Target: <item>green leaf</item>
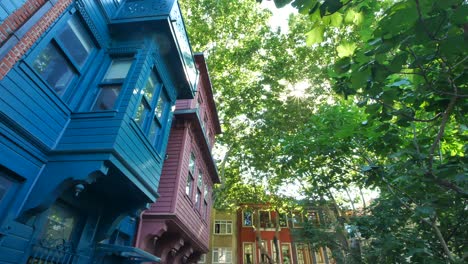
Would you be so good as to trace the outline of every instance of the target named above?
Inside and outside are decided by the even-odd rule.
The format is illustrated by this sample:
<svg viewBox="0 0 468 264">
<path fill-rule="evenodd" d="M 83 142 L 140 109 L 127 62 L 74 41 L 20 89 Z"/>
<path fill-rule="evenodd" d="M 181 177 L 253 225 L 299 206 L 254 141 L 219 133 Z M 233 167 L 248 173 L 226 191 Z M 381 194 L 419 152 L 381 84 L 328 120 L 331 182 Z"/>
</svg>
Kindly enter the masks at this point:
<svg viewBox="0 0 468 264">
<path fill-rule="evenodd" d="M 348 57 L 346 57 L 339 60 L 335 63 L 334 68 L 335 72 L 339 74 L 345 73 L 350 69 L 351 63 L 351 59 Z"/>
<path fill-rule="evenodd" d="M 408 57 L 407 53 L 401 53 L 394 57 L 393 58 L 388 66 L 389 70 L 390 70 L 394 73 L 399 73 L 403 67 L 406 63 Z"/>
<path fill-rule="evenodd" d="M 291 5 L 297 9 L 298 9 L 299 13 L 304 14 L 309 14 L 310 10 L 316 5 L 317 1 L 315 0 L 294 0 Z"/>
<path fill-rule="evenodd" d="M 336 47 L 338 53 L 338 57 L 343 58 L 343 57 L 347 57 L 352 56 L 356 48 L 356 44 L 354 43 L 344 43 Z"/>
<path fill-rule="evenodd" d="M 325 0 L 320 7 L 320 13 L 322 17 L 325 15 L 332 14 L 338 11 L 343 5 L 340 0 Z"/>
<path fill-rule="evenodd" d="M 366 68 L 356 71 L 352 72 L 351 77 L 351 85 L 354 89 L 358 89 L 366 87 L 369 80 L 371 76 L 371 72 L 369 68 L 367 66 Z"/>
<path fill-rule="evenodd" d="M 281 8 L 292 2 L 292 0 L 274 0 L 275 5 L 277 8 Z"/>
<path fill-rule="evenodd" d="M 451 17 L 451 21 L 457 25 L 459 25 L 461 26 L 467 23 L 468 19 L 468 5 L 465 4 L 460 6 L 456 9 Z"/>
<path fill-rule="evenodd" d="M 417 214 L 422 216 L 423 217 L 427 217 L 432 216 L 435 212 L 435 211 L 434 207 L 428 206 L 417 206 L 415 210 Z"/>
<path fill-rule="evenodd" d="M 343 15 L 340 13 L 337 12 L 333 14 L 330 17 L 330 24 L 335 27 L 337 27 L 341 26 L 343 19 Z"/>
<path fill-rule="evenodd" d="M 347 11 L 344 18 L 344 22 L 348 24 L 353 24 L 358 25 L 363 22 L 362 21 L 363 17 L 362 18 L 362 13 L 354 11 L 353 9 Z"/>
<path fill-rule="evenodd" d="M 321 43 L 323 40 L 324 29 L 320 26 L 316 26 L 315 28 L 307 33 L 306 34 L 306 43 L 309 47 L 310 46 L 314 44 Z"/>
</svg>

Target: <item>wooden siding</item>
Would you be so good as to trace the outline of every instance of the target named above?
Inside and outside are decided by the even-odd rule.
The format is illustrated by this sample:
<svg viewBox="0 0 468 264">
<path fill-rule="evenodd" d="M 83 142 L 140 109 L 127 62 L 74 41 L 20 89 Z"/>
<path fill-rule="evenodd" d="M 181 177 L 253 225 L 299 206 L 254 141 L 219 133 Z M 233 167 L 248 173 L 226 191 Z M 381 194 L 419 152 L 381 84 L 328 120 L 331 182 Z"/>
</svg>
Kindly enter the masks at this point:
<svg viewBox="0 0 468 264">
<path fill-rule="evenodd" d="M 196 161 L 196 168 L 204 172 L 204 182 L 208 184 L 212 189 L 211 177 L 208 176 L 206 164 L 203 161 L 202 154 L 192 134 L 187 125 L 186 132 L 188 135 L 185 139 L 184 146 L 185 144 L 184 152 L 178 166 L 181 166 L 180 173 L 180 179 L 178 187 L 175 212 L 181 222 L 193 232 L 191 235 L 201 242 L 204 246 L 208 247 L 209 239 L 209 219 L 211 204 L 211 200 L 208 200 L 208 210 L 206 219 L 202 215 L 202 211 L 194 208 L 194 201 L 187 199 L 185 192 L 185 183 L 188 172 L 188 166 L 191 152 L 193 152 L 197 158 Z M 196 190 L 196 183 L 197 179 L 195 177 L 194 188 Z M 191 199 L 195 199 L 195 195 L 193 194 Z M 200 200 L 203 204 L 203 199 Z"/>
<path fill-rule="evenodd" d="M 57 97 L 55 98 L 46 93 L 16 68 L 15 67 L 0 83 L 0 115 L 4 115 L 13 120 L 16 125 L 15 129 L 20 129 L 25 131 L 45 145 L 49 148 L 53 147 L 68 122 L 69 111 Z"/>
<path fill-rule="evenodd" d="M 159 156 L 141 131 L 137 124 L 132 120 L 125 120 L 121 126 L 115 144 L 115 150 L 131 167 L 138 174 L 151 186 L 153 190 L 157 190 L 159 183 L 159 176 L 161 172 L 162 164 L 162 157 Z"/>
<path fill-rule="evenodd" d="M 6 236 L 0 240 L 0 263 L 4 264 L 5 263 L 11 264 L 24 263 L 25 253 L 29 246 L 30 241 L 32 235 L 34 231 L 33 227 L 27 226 L 23 224 L 16 222 L 10 222 L 8 233 L 8 236 Z"/>
<path fill-rule="evenodd" d="M 160 195 L 156 203 L 151 205 L 150 212 L 159 213 L 174 213 L 174 209 L 176 202 L 174 194 L 177 192 L 177 188 L 179 166 L 181 164 L 179 159 L 183 149 L 183 141 L 185 130 L 180 128 L 172 128 L 169 139 L 167 151 L 168 159 L 164 163 L 158 192 Z M 183 190 L 185 194 L 185 184 L 187 175 L 180 175 L 179 181 L 183 182 Z"/>
</svg>

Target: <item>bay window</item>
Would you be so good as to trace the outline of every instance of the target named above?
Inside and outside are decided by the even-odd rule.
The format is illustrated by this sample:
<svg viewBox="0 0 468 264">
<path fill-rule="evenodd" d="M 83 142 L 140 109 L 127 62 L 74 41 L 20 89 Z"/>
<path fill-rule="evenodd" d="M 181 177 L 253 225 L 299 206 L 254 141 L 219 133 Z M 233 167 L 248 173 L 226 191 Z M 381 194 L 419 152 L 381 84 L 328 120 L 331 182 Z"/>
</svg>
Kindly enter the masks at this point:
<svg viewBox="0 0 468 264">
<path fill-rule="evenodd" d="M 119 58 L 113 60 L 99 86 L 99 92 L 96 100 L 92 108 L 92 111 L 111 110 L 115 108 L 115 103 L 120 93 L 124 81 L 127 76 L 133 61 L 133 58 Z"/>
<path fill-rule="evenodd" d="M 163 133 L 169 120 L 170 101 L 164 86 L 160 78 L 153 68 L 140 93 L 141 93 L 141 99 L 137 110 L 134 119 L 139 125 L 150 141 L 156 149 L 156 150 L 161 151 L 162 144 L 159 138 Z"/>
<path fill-rule="evenodd" d="M 87 31 L 77 14 L 75 13 L 65 22 L 63 26 L 49 41 L 32 59 L 31 66 L 42 78 L 59 96 L 63 98 L 71 85 L 85 70 L 85 65 L 89 62 L 92 55 L 96 48 L 89 33 Z"/>
</svg>

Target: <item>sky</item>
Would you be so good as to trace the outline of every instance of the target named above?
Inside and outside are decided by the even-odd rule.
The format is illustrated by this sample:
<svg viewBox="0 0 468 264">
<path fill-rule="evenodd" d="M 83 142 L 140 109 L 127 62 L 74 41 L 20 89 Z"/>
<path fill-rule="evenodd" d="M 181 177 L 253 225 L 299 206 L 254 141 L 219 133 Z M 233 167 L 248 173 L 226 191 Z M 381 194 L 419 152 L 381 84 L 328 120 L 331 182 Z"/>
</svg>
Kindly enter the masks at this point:
<svg viewBox="0 0 468 264">
<path fill-rule="evenodd" d="M 270 10 L 273 14 L 269 21 L 270 25 L 273 29 L 280 27 L 282 32 L 285 33 L 288 31 L 288 24 L 287 20 L 290 14 L 293 13 L 297 13 L 297 10 L 290 5 L 288 5 L 284 7 L 279 9 L 275 7 L 274 1 L 262 1 L 261 6 L 263 8 Z"/>
</svg>

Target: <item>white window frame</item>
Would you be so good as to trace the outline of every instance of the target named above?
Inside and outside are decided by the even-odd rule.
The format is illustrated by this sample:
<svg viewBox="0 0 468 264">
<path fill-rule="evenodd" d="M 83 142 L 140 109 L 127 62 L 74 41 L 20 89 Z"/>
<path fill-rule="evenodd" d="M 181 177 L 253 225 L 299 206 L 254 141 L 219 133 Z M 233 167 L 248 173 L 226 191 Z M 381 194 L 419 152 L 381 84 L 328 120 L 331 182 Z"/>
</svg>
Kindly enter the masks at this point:
<svg viewBox="0 0 468 264">
<path fill-rule="evenodd" d="M 256 244 L 253 242 L 243 242 L 242 247 L 242 255 L 243 263 L 246 264 L 245 253 L 245 246 L 247 245 L 251 245 L 252 247 L 252 264 L 255 263 L 257 263 L 256 258 Z"/>
<path fill-rule="evenodd" d="M 197 263 L 203 264 L 201 263 L 206 263 L 206 254 L 202 254 L 199 261 Z"/>
<path fill-rule="evenodd" d="M 269 250 L 268 245 L 269 244 L 267 240 L 261 240 L 261 242 L 260 242 L 263 246 L 264 247 L 267 254 L 271 256 L 271 250 Z M 262 258 L 261 247 L 258 247 L 258 251 L 259 263 L 262 263 Z"/>
<path fill-rule="evenodd" d="M 295 212 L 292 212 L 292 227 L 295 228 L 303 228 L 304 226 L 304 217 L 302 213 L 303 212 L 297 211 Z M 295 222 L 296 222 L 295 219 L 296 219 L 295 216 L 296 212 L 298 215 L 301 219 L 301 225 L 299 226 L 297 226 Z"/>
<path fill-rule="evenodd" d="M 275 250 L 276 252 L 274 240 L 271 240 L 271 256 L 276 262 L 275 255 L 276 253 Z M 279 250 L 280 250 L 279 255 L 280 260 L 282 259 L 281 244 L 280 240 L 278 240 Z M 282 261 L 281 262 L 282 264 Z"/>
<path fill-rule="evenodd" d="M 286 257 L 289 257 L 289 263 L 292 264 L 293 262 L 293 255 L 292 257 L 293 252 L 292 251 L 292 247 L 291 243 L 280 243 L 281 257 L 281 262 L 284 263 L 284 258 L 285 256 L 283 255 L 283 251 L 282 249 L 283 245 L 287 245 L 289 250 L 289 255 Z"/>
<path fill-rule="evenodd" d="M 228 247 L 221 247 L 217 248 L 213 248 L 212 255 L 212 263 L 215 264 L 232 264 L 232 249 Z M 226 253 L 229 253 L 230 257 L 229 261 L 227 260 L 224 262 L 219 262 L 219 258 L 216 261 L 215 256 L 215 252 L 218 253 L 218 257 L 219 255 L 219 253 L 229 255 Z"/>
<path fill-rule="evenodd" d="M 214 222 L 213 231 L 214 229 L 213 234 L 216 235 L 232 235 L 232 232 L 233 224 L 231 220 L 215 220 Z M 216 226 L 217 224 L 221 225 L 225 225 L 225 229 L 227 231 L 224 233 L 219 232 L 218 234 L 216 231 Z M 228 228 L 229 225 L 230 227 L 230 232 L 227 232 Z M 221 230 L 221 227 L 218 229 Z"/>
<path fill-rule="evenodd" d="M 254 211 L 252 210 L 243 210 L 242 213 L 242 226 L 245 227 L 253 227 L 254 223 L 254 216 L 255 218 Z M 245 217 L 245 213 L 248 212 L 251 214 L 251 225 L 245 225 L 245 220 L 244 222 Z"/>
<path fill-rule="evenodd" d="M 263 228 L 273 228 L 271 218 L 271 212 L 267 210 L 259 210 L 258 215 L 258 216 L 260 219 L 260 227 Z M 262 227 L 262 220 L 261 215 L 262 217 L 262 212 L 268 214 L 268 220 L 266 224 L 266 226 Z"/>
</svg>

